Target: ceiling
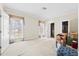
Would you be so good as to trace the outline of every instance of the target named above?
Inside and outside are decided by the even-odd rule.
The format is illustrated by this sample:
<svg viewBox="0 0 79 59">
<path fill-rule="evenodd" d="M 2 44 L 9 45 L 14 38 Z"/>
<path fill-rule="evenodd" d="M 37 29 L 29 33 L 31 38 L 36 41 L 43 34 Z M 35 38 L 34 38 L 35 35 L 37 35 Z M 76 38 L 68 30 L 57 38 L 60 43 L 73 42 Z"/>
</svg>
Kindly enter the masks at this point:
<svg viewBox="0 0 79 59">
<path fill-rule="evenodd" d="M 22 11 L 26 13 L 29 12 L 27 13 L 33 14 L 40 17 L 46 18 L 50 18 L 58 16 L 62 16 L 66 14 L 72 13 L 76 13 L 77 11 L 77 4 L 69 3 L 71 4 L 65 3 L 5 3 L 4 6 L 6 7 L 20 11 Z"/>
</svg>

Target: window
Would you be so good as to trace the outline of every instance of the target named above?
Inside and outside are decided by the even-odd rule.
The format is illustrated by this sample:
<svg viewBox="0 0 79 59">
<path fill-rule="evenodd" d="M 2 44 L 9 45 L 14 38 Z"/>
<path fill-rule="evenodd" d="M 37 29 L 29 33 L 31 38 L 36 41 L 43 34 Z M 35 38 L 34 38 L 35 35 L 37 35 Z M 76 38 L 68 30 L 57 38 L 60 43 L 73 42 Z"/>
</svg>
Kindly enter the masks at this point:
<svg viewBox="0 0 79 59">
<path fill-rule="evenodd" d="M 10 43 L 13 43 L 14 42 L 23 40 L 23 18 L 18 17 L 11 15 L 13 16 L 10 16 L 9 28 L 10 32 Z"/>
</svg>

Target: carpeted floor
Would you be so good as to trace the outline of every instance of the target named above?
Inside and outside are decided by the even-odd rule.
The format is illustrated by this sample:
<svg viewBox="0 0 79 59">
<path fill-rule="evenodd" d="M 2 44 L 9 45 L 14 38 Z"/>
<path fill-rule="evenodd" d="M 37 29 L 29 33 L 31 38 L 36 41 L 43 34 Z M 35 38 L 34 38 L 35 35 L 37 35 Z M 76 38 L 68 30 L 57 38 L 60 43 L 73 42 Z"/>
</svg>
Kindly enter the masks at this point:
<svg viewBox="0 0 79 59">
<path fill-rule="evenodd" d="M 36 39 L 38 40 L 24 41 L 11 44 L 10 45 L 2 54 L 4 56 L 55 56 L 56 54 L 56 50 L 55 47 L 56 49 L 55 45 L 55 41 L 53 38 L 52 40 L 50 39 L 44 40 L 46 39 Z"/>
</svg>

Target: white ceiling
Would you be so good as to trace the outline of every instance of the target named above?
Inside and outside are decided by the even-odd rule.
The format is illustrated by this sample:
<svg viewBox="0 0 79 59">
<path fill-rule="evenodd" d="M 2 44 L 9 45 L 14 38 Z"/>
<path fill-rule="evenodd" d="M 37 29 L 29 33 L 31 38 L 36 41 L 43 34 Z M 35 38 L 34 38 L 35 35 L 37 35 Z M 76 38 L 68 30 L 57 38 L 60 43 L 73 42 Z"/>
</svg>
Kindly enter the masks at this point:
<svg viewBox="0 0 79 59">
<path fill-rule="evenodd" d="M 46 18 L 50 18 L 58 16 L 62 16 L 69 13 L 73 13 L 77 12 L 77 4 L 69 3 L 71 4 L 65 3 L 7 3 L 3 5 L 9 8 L 17 10 L 22 11 L 26 13 L 28 12 L 29 13 L 36 15 L 40 17 Z M 48 9 L 44 10 L 42 9 L 42 7 L 46 7 Z"/>
</svg>

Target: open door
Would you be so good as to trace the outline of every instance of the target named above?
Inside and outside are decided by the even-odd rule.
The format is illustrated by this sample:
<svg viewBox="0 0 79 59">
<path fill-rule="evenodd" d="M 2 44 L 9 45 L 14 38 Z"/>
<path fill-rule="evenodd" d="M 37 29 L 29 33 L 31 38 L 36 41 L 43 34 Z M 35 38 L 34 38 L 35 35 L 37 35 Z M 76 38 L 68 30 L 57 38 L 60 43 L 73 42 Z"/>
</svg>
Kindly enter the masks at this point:
<svg viewBox="0 0 79 59">
<path fill-rule="evenodd" d="M 51 37 L 54 38 L 54 23 L 51 23 Z"/>
<path fill-rule="evenodd" d="M 68 21 L 64 21 L 63 23 L 62 21 L 62 32 L 64 33 L 68 33 Z"/>
</svg>

